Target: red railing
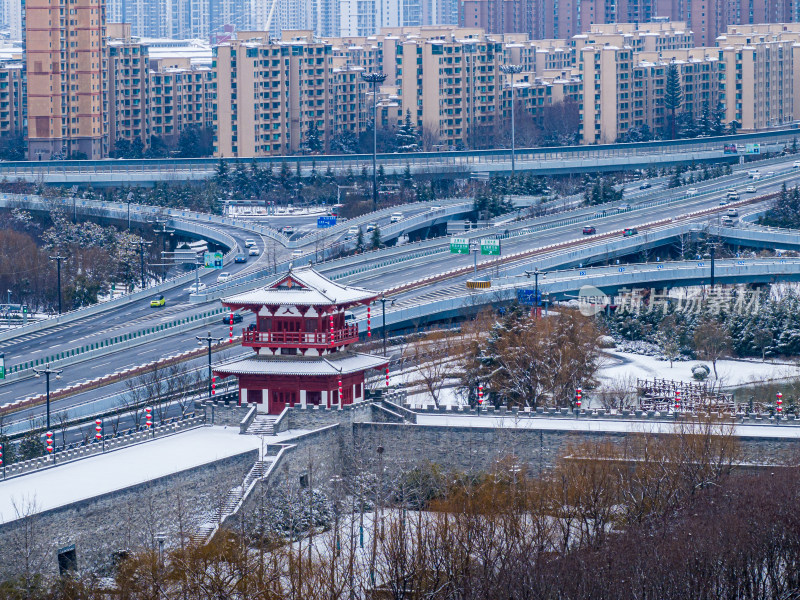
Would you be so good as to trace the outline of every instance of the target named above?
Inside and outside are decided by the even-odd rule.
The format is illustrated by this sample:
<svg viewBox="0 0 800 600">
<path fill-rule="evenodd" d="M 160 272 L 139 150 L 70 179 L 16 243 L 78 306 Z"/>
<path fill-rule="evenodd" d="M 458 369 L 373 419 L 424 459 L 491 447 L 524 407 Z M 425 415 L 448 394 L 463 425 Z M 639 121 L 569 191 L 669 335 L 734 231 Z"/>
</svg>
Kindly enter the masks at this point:
<svg viewBox="0 0 800 600">
<path fill-rule="evenodd" d="M 333 331 L 333 344 L 330 335 L 330 331 L 304 332 L 286 332 L 282 331 L 272 332 L 264 332 L 244 330 L 242 344 L 248 346 L 289 347 L 329 347 L 352 343 L 358 340 L 358 325 L 353 325 Z"/>
</svg>

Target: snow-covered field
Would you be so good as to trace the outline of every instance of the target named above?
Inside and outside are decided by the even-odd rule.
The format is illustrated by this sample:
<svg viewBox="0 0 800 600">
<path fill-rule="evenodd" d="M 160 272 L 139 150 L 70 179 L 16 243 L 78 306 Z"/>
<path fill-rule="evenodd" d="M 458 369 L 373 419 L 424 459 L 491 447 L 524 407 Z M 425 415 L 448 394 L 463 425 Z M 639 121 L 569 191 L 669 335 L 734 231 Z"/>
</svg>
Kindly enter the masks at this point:
<svg viewBox="0 0 800 600">
<path fill-rule="evenodd" d="M 0 482 L 0 523 L 17 518 L 17 508 L 26 507 L 27 513 L 34 504 L 36 512 L 40 512 L 165 476 L 254 449 L 260 449 L 262 442 L 258 436 L 240 435 L 238 427 L 202 427 L 174 435 L 22 476 Z M 277 437 L 270 437 L 269 442 L 275 442 Z"/>
<path fill-rule="evenodd" d="M 609 381 L 617 379 L 652 379 L 656 378 L 687 382 L 694 382 L 691 369 L 695 364 L 706 364 L 711 370 L 712 366 L 709 361 L 696 361 L 674 362 L 672 368 L 668 361 L 659 360 L 655 357 L 615 351 L 608 351 L 597 374 L 598 379 Z M 714 380 L 713 369 L 708 381 L 716 386 L 728 387 L 763 381 L 782 380 L 800 376 L 800 367 L 791 364 L 743 360 L 718 360 L 717 365 L 718 380 Z"/>
</svg>

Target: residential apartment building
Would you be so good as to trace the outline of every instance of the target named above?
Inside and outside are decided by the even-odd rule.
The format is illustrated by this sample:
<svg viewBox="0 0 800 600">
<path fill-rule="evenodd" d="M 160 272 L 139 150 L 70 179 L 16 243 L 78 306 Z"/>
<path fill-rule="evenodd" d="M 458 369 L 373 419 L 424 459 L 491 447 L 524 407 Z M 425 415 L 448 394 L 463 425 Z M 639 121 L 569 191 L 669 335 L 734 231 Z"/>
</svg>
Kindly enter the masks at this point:
<svg viewBox="0 0 800 600">
<path fill-rule="evenodd" d="M 49 159 L 54 157 L 83 156 L 92 159 L 106 157 L 108 150 L 108 69 L 106 49 L 105 1 L 100 0 L 24 0 L 25 53 L 26 57 L 23 77 L 26 84 L 28 153 L 30 159 Z"/>
<path fill-rule="evenodd" d="M 485 35 L 473 35 L 467 31 L 449 31 L 443 34 L 432 27 L 429 31 L 422 28 L 419 36 L 396 40 L 396 84 L 402 106 L 399 115 L 410 109 L 412 118 L 420 129 L 446 147 L 461 147 L 467 144 L 472 145 L 482 136 L 495 128 L 499 113 L 502 94 L 499 84 L 499 66 L 504 63 L 503 44 Z"/>
<path fill-rule="evenodd" d="M 2 58 L 2 49 L 0 49 L 0 138 L 9 138 L 23 135 L 24 111 L 23 78 L 23 63 L 20 57 L 10 57 L 6 59 Z"/>
<path fill-rule="evenodd" d="M 9 34 L 9 39 L 15 41 L 21 41 L 23 36 L 22 25 L 22 0 L 0 0 L 0 24 L 8 28 Z"/>
<path fill-rule="evenodd" d="M 212 91 L 211 48 L 191 41 L 148 40 L 130 36 L 132 26 L 112 24 L 109 28 L 109 95 L 112 101 L 109 117 L 109 131 L 112 148 L 118 140 L 140 140 L 144 150 L 150 146 L 154 135 L 168 144 L 175 144 L 182 130 L 191 127 L 211 127 L 213 123 L 212 104 Z"/>
<path fill-rule="evenodd" d="M 311 31 L 284 32 L 284 39 L 270 40 L 267 32 L 243 32 L 240 39 L 214 47 L 214 105 L 215 153 L 220 156 L 264 156 L 296 153 L 301 150 L 311 128 L 316 128 L 324 145 L 329 143 L 335 120 L 332 102 L 334 97 L 333 50 L 331 43 L 315 41 Z"/>
</svg>

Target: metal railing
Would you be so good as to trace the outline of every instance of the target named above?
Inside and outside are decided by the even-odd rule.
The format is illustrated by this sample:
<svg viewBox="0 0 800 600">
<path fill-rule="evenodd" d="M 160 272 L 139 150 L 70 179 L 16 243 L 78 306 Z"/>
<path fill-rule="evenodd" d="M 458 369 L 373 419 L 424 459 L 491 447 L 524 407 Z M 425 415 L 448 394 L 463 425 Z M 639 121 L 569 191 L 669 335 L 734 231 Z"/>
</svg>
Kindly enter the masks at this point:
<svg viewBox="0 0 800 600">
<path fill-rule="evenodd" d="M 279 331 L 255 331 L 243 330 L 243 345 L 262 346 L 293 346 L 324 347 L 352 343 L 358 340 L 358 326 L 354 325 L 334 330 L 332 339 L 329 331 L 303 332 Z"/>
</svg>

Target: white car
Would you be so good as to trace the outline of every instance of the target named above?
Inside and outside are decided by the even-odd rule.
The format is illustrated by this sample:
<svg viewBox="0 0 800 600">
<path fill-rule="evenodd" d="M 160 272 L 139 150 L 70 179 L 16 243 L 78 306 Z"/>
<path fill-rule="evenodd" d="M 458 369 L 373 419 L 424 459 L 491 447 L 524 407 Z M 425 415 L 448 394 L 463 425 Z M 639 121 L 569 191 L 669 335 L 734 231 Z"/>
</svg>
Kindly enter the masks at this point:
<svg viewBox="0 0 800 600">
<path fill-rule="evenodd" d="M 686 191 L 686 196 L 688 197 L 692 197 L 697 195 L 698 193 L 698 189 L 696 188 L 691 188 L 687 190 Z"/>
<path fill-rule="evenodd" d="M 289 225 L 282 227 L 282 232 L 287 235 L 291 235 L 294 234 L 294 227 L 290 225 Z"/>
<path fill-rule="evenodd" d="M 757 189 L 753 186 L 748 186 L 745 190 L 746 193 L 756 193 Z"/>
<path fill-rule="evenodd" d="M 252 239 L 245 239 L 245 247 L 248 248 L 252 247 L 256 245 L 256 241 Z"/>
<path fill-rule="evenodd" d="M 359 230 L 359 226 L 350 226 L 347 231 L 348 236 L 349 235 L 357 235 Z"/>
<path fill-rule="evenodd" d="M 390 223 L 396 223 L 402 221 L 404 216 L 402 212 L 394 212 L 396 213 L 392 213 L 390 219 Z"/>
<path fill-rule="evenodd" d="M 203 290 L 206 289 L 206 285 L 204 283 L 200 282 L 197 284 L 193 284 L 188 288 L 186 289 L 191 293 L 198 293 Z"/>
<path fill-rule="evenodd" d="M 800 161 L 795 161 L 792 166 L 793 170 L 794 169 L 800 168 Z"/>
<path fill-rule="evenodd" d="M 252 256 L 259 256 L 260 252 L 258 248 L 254 246 L 249 249 L 249 255 Z"/>
<path fill-rule="evenodd" d="M 227 281 L 231 278 L 231 274 L 228 272 L 222 272 L 218 275 L 217 282 L 219 283 L 223 283 Z"/>
<path fill-rule="evenodd" d="M 303 251 L 298 249 L 292 251 L 291 257 L 294 259 L 301 257 L 303 255 Z"/>
</svg>

